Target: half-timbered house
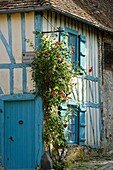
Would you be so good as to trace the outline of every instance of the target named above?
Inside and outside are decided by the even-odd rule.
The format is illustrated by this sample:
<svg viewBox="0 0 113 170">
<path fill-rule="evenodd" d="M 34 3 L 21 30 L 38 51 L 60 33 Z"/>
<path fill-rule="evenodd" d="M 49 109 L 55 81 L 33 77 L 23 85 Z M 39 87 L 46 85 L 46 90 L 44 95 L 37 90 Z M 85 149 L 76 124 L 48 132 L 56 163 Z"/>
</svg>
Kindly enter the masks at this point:
<svg viewBox="0 0 113 170">
<path fill-rule="evenodd" d="M 60 30 L 64 30 L 68 35 L 68 45 L 74 44 L 75 52 L 72 58 L 74 63 L 85 69 L 86 74 L 82 75 L 78 75 L 75 85 L 73 87 L 72 99 L 67 102 L 66 104 L 61 106 L 61 112 L 65 113 L 66 109 L 71 106 L 75 109 L 76 116 L 73 117 L 72 122 L 69 122 L 69 127 L 71 131 L 69 135 L 69 144 L 73 144 L 84 145 L 97 148 L 105 145 L 105 142 L 108 149 L 109 147 L 108 143 L 113 140 L 111 132 L 113 125 L 110 121 L 112 121 L 113 117 L 112 95 L 113 91 L 112 87 L 113 83 L 112 71 L 113 69 L 112 63 L 113 31 L 113 27 L 111 15 L 112 7 L 112 2 L 107 0 L 95 2 L 94 0 L 33 0 L 14 1 L 10 0 L 10 1 L 0 0 L 0 151 L 2 166 L 6 169 L 27 169 L 31 170 L 38 166 L 43 152 L 43 142 L 42 138 L 43 126 L 43 109 L 42 102 L 40 97 L 35 97 L 32 93 L 33 87 L 33 83 L 31 79 L 31 62 L 34 55 L 33 50 L 25 40 L 26 38 L 31 40 L 35 44 L 37 48 L 40 46 L 40 39 L 35 37 L 32 31 L 45 32 L 49 35 L 54 32 L 55 29 Z M 76 106 L 78 103 L 80 107 L 79 111 L 76 111 Z M 59 41 L 61 38 L 60 31 L 58 31 Z"/>
</svg>

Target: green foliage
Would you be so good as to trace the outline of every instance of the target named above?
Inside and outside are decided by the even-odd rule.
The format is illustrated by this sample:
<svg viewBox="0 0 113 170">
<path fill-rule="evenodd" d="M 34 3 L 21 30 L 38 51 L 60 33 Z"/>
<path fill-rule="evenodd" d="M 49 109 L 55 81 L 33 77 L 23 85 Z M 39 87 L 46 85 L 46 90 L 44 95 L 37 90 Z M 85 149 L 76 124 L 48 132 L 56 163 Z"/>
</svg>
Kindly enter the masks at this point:
<svg viewBox="0 0 113 170">
<path fill-rule="evenodd" d="M 70 50 L 66 45 L 66 37 L 64 34 L 64 38 L 62 42 L 60 42 L 56 41 L 57 37 L 56 35 L 48 37 L 49 36 L 42 35 L 41 42 L 41 48 L 39 51 L 35 50 L 36 56 L 33 61 L 32 66 L 32 78 L 34 82 L 36 89 L 38 89 L 38 95 L 42 98 L 44 106 L 44 132 L 43 136 L 44 140 L 44 144 L 45 150 L 49 151 L 52 156 L 54 155 L 54 165 L 58 165 L 57 170 L 64 166 L 64 164 L 60 158 L 59 160 L 59 156 L 55 156 L 54 154 L 58 154 L 60 148 L 65 146 L 66 139 L 65 139 L 64 135 L 64 131 L 65 127 L 64 126 L 65 120 L 61 115 L 59 111 L 59 106 L 63 103 L 67 101 L 68 97 L 68 96 L 71 92 L 72 86 L 72 79 L 75 73 L 73 70 L 73 66 L 71 62 L 69 62 L 70 60 L 71 54 Z"/>
<path fill-rule="evenodd" d="M 36 87 L 38 87 L 38 95 L 39 95 L 43 98 L 44 102 L 45 102 L 49 101 L 49 105 L 58 104 L 66 100 L 66 96 L 71 92 L 70 86 L 71 88 L 71 81 L 70 81 L 72 77 L 72 65 L 69 61 L 68 63 L 69 57 L 69 55 L 68 50 L 66 46 L 66 42 L 64 41 L 55 43 L 55 38 L 53 42 L 53 37 L 47 37 L 43 35 L 41 41 L 42 46 L 40 50 L 41 51 L 36 52 L 36 57 L 34 58 L 33 65 L 33 79 L 36 84 Z"/>
</svg>

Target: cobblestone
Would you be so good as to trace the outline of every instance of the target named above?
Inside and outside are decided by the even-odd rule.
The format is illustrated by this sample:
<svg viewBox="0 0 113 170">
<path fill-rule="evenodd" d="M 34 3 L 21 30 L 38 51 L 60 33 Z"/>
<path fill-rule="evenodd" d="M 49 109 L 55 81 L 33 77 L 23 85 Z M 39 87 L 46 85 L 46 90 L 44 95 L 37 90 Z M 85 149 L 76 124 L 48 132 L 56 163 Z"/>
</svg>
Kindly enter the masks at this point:
<svg viewBox="0 0 113 170">
<path fill-rule="evenodd" d="M 65 170 L 113 170 L 113 155 L 111 158 L 111 156 L 109 157 L 100 157 L 92 158 L 88 160 L 76 161 L 74 164 L 73 168 L 68 168 Z M 0 167 L 0 170 L 4 170 L 5 169 Z M 37 170 L 39 170 L 38 167 Z"/>
<path fill-rule="evenodd" d="M 85 161 L 84 159 L 84 161 L 80 161 L 75 163 L 73 168 L 69 169 L 66 170 L 113 170 L 113 160 L 111 161 L 112 160 L 107 160 L 103 158 L 102 160 L 89 160 Z"/>
</svg>

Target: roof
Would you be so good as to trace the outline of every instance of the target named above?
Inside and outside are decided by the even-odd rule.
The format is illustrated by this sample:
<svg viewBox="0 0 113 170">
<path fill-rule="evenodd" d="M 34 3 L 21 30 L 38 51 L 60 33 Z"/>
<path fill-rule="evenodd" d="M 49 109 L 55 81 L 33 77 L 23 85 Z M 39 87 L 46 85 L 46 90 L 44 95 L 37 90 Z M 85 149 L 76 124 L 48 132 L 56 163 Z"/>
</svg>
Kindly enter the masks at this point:
<svg viewBox="0 0 113 170">
<path fill-rule="evenodd" d="M 65 14 L 82 21 L 107 31 L 113 32 L 113 4 L 113 0 L 13 0 L 0 0 L 0 13 L 4 13 L 20 11 L 24 10 L 25 11 L 34 10 L 38 10 L 51 9 Z"/>
</svg>

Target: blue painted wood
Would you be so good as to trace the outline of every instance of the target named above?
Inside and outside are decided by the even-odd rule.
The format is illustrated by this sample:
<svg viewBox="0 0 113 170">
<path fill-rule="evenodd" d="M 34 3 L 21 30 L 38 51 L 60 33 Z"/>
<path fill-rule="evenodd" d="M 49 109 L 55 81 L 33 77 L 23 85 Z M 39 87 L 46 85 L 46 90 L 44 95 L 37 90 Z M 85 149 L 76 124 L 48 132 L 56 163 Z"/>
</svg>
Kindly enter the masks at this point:
<svg viewBox="0 0 113 170">
<path fill-rule="evenodd" d="M 99 81 L 99 77 L 95 77 L 87 75 L 83 77 L 85 78 L 83 79 L 85 79 L 97 82 Z"/>
<path fill-rule="evenodd" d="M 10 59 L 11 63 L 15 63 L 14 56 L 13 57 L 11 46 L 9 45 L 1 31 L 0 32 L 0 38 L 5 47 Z M 10 36 L 11 36 L 11 35 L 10 34 Z"/>
<path fill-rule="evenodd" d="M 21 27 L 22 41 L 22 52 L 26 52 L 26 46 L 25 37 L 26 39 L 25 34 L 25 13 L 21 13 Z"/>
<path fill-rule="evenodd" d="M 9 40 L 9 44 L 11 51 L 12 54 L 12 28 L 11 19 L 11 15 L 7 15 L 8 29 L 8 34 Z M 13 64 L 13 60 L 14 60 L 13 58 L 12 62 Z"/>
<path fill-rule="evenodd" d="M 2 88 L 0 86 L 0 94 L 3 94 Z"/>
<path fill-rule="evenodd" d="M 100 103 L 96 103 L 98 104 L 90 102 L 85 102 L 85 106 L 95 108 L 100 108 Z"/>
<path fill-rule="evenodd" d="M 42 141 L 43 137 L 43 118 L 44 120 L 43 115 L 44 117 L 43 104 L 42 99 L 39 97 L 37 97 L 35 101 L 35 156 L 36 166 L 40 166 L 40 164 L 41 158 L 44 152 L 43 139 Z M 38 146 L 37 144 L 38 142 Z"/>
<path fill-rule="evenodd" d="M 42 18 L 42 14 L 41 13 L 37 13 L 36 11 L 34 18 L 35 17 L 34 19 L 35 23 L 35 31 L 40 32 L 42 32 L 43 28 L 42 29 L 43 25 L 42 20 L 43 22 Z M 41 46 L 41 40 L 40 42 L 41 38 L 41 35 L 37 36 L 39 37 L 35 37 L 35 45 L 37 50 L 39 50 Z"/>
<path fill-rule="evenodd" d="M 58 30 L 60 31 L 59 34 L 59 42 L 62 42 L 64 39 L 65 34 L 66 35 L 65 31 L 64 33 L 62 27 L 59 27 Z"/>
<path fill-rule="evenodd" d="M 29 170 L 34 170 L 34 168 L 28 168 L 30 169 L 26 169 Z M 17 169 L 20 170 L 27 170 L 25 169 Z M 7 169 L 10 170 L 16 170 L 14 169 Z"/>
<path fill-rule="evenodd" d="M 38 131 L 38 135 L 36 130 L 35 138 L 40 137 L 40 143 L 44 143 L 42 141 L 42 134 L 43 122 L 42 120 L 44 119 L 39 120 L 37 120 L 37 118 L 40 119 L 41 116 L 44 117 L 43 116 L 43 108 L 41 103 L 41 99 L 38 98 L 35 103 L 35 124 L 36 122 L 35 126 L 37 126 L 38 122 L 37 124 L 38 121 L 40 124 L 40 121 L 42 125 L 40 127 Z M 18 94 L 14 95 L 0 96 L 0 98 L 1 99 L 5 101 L 16 101 L 20 100 L 23 101 L 28 100 L 26 101 L 33 100 L 34 100 L 34 95 L 32 94 Z M 1 102 L 2 102 L 2 106 L 3 110 L 2 114 L 0 114 L 0 120 L 3 120 L 0 122 L 0 126 L 2 126 L 2 132 L 1 130 L 2 136 L 2 140 L 0 140 L 2 142 L 2 146 L 4 146 L 4 137 L 3 139 L 4 135 L 4 105 L 3 107 L 4 102 L 2 101 L 0 100 L 0 106 L 1 106 Z M 41 156 L 43 152 L 43 147 L 42 145 L 44 144 L 40 144 L 40 154 L 37 155 L 38 156 L 37 160 L 38 158 L 38 166 L 40 163 Z M 2 165 L 4 165 L 4 147 L 2 147 Z M 35 139 L 36 143 L 35 146 L 37 147 L 39 139 L 37 142 Z M 36 158 L 35 161 L 36 163 Z M 40 113 L 41 115 L 40 117 Z M 34 154 L 36 155 L 36 153 Z"/>
<path fill-rule="evenodd" d="M 86 108 L 84 106 L 80 105 L 79 119 L 79 144 L 81 145 L 85 145 L 86 143 L 86 137 L 85 133 L 86 123 L 86 118 L 85 120 L 86 115 L 85 117 L 86 112 Z"/>
<path fill-rule="evenodd" d="M 75 110 L 75 114 L 77 115 L 76 117 L 73 113 L 71 116 L 73 118 L 67 121 L 69 121 L 68 124 L 69 124 L 68 128 L 65 128 L 65 133 L 66 135 L 68 129 L 69 130 L 71 131 L 69 135 L 68 136 L 68 143 L 71 144 L 78 144 L 79 141 L 78 136 L 78 111 L 76 110 L 77 102 L 76 100 L 71 100 L 67 101 L 67 106 L 65 106 L 61 105 L 62 109 L 61 110 L 61 114 L 63 114 L 65 116 L 66 113 L 68 108 L 73 108 Z M 74 56 L 73 54 L 72 59 L 70 56 L 69 61 L 76 63 L 75 64 L 76 67 L 78 64 L 78 32 L 72 29 L 65 27 L 65 31 L 68 37 L 68 44 L 70 48 L 72 43 L 75 48 L 76 52 L 75 54 L 74 52 Z M 61 32 L 60 33 L 60 41 L 64 40 L 63 39 L 63 34 L 65 33 Z M 62 31 L 62 29 L 60 26 L 59 30 Z M 66 26 L 66 23 L 65 24 Z"/>
<path fill-rule="evenodd" d="M 80 35 L 80 66 L 81 68 L 86 69 L 86 56 L 85 58 L 86 54 L 86 37 L 84 35 Z"/>
<path fill-rule="evenodd" d="M 76 30 L 68 28 L 69 27 L 65 27 L 65 31 L 74 35 L 78 35 L 78 32 Z"/>
<path fill-rule="evenodd" d="M 33 100 L 35 98 L 34 94 L 29 93 L 27 94 L 20 94 L 6 95 L 0 96 L 1 101 L 2 100 L 6 100 L 4 101 L 9 100 Z"/>
<path fill-rule="evenodd" d="M 34 101 L 29 101 L 31 100 L 27 101 L 6 101 L 5 104 L 5 149 L 5 168 L 8 169 L 34 169 L 35 167 L 35 112 Z"/>
<path fill-rule="evenodd" d="M 11 67 L 10 69 L 10 94 L 13 94 L 14 92 L 14 71 Z"/>
<path fill-rule="evenodd" d="M 79 105 L 77 100 L 68 100 L 67 103 L 67 105 L 78 106 L 79 106 Z"/>
<path fill-rule="evenodd" d="M 9 42 L 10 52 L 10 56 L 9 56 L 12 64 L 16 62 L 15 61 L 14 57 L 12 53 L 12 28 L 11 19 L 11 15 L 7 15 L 8 27 L 8 32 Z"/>
<path fill-rule="evenodd" d="M 23 93 L 26 93 L 27 91 L 26 87 L 27 85 L 26 86 L 27 82 L 26 71 L 26 67 L 24 65 L 22 72 L 23 72 L 22 76 L 23 82 L 22 84 L 23 88 Z"/>
<path fill-rule="evenodd" d="M 82 75 L 82 103 L 84 106 L 84 77 Z"/>
<path fill-rule="evenodd" d="M 93 118 L 93 116 L 91 110 L 91 106 L 89 109 L 90 123 L 91 129 L 90 133 L 91 131 L 91 136 L 90 140 L 92 143 L 92 138 L 93 136 L 93 140 L 94 146 L 96 144 L 95 141 L 96 140 L 95 137 L 94 125 L 93 121 L 94 123 Z"/>
<path fill-rule="evenodd" d="M 6 68 L 10 68 L 8 69 L 13 68 L 20 68 L 27 67 L 31 67 L 31 64 L 27 64 L 22 63 L 18 64 L 0 64 L 0 69 Z"/>
<path fill-rule="evenodd" d="M 3 100 L 0 100 L 0 154 L 1 158 L 2 166 L 4 166 L 4 104 Z"/>
</svg>

